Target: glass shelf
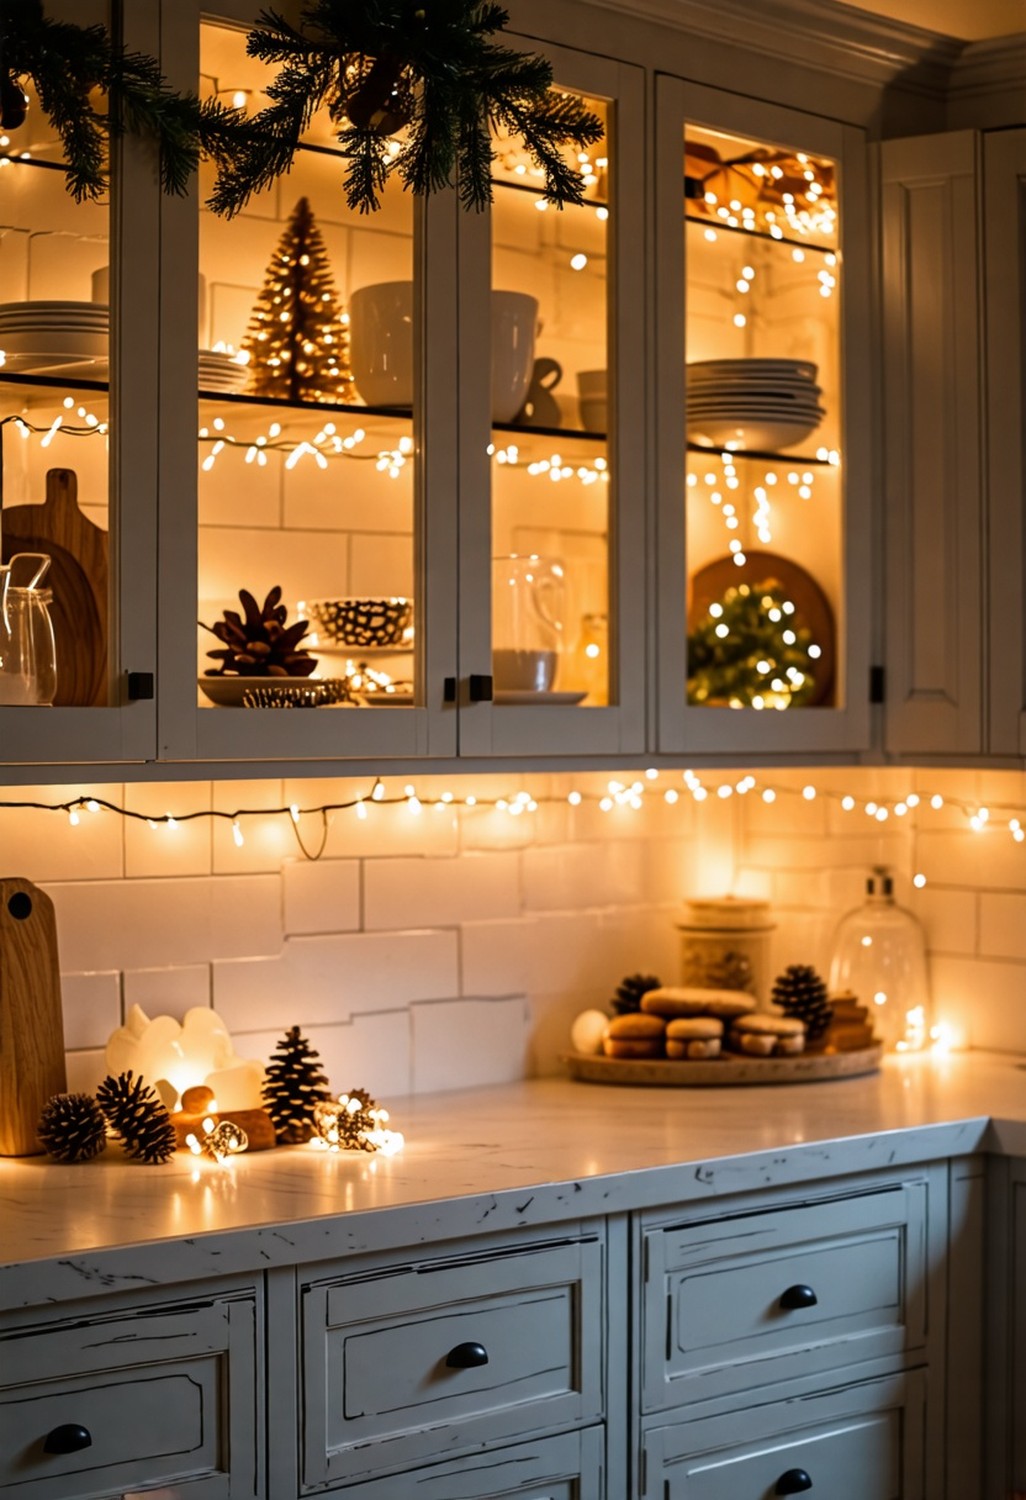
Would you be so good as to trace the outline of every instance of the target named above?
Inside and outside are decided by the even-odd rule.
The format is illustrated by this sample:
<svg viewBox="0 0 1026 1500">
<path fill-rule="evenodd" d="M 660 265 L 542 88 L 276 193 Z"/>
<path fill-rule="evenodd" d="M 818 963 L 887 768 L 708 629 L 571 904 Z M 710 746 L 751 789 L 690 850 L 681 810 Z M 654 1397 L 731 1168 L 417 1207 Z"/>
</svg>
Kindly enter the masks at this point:
<svg viewBox="0 0 1026 1500">
<path fill-rule="evenodd" d="M 0 383 L 10 385 L 41 389 L 80 390 L 94 392 L 107 392 L 110 384 L 105 380 L 91 380 L 80 377 L 47 376 L 25 372 L 21 373 L 0 369 Z"/>
<path fill-rule="evenodd" d="M 832 462 L 831 460 L 789 451 L 729 449 L 725 447 L 717 447 L 687 442 L 688 453 L 701 454 L 711 457 L 725 458 L 732 462 L 738 459 L 747 460 L 768 461 L 776 463 L 838 468 L 839 464 Z"/>
<path fill-rule="evenodd" d="M 760 240 L 773 244 L 793 247 L 825 256 L 839 256 L 835 247 L 814 242 L 809 240 L 783 234 L 775 236 L 766 231 L 746 228 L 742 225 L 730 225 L 710 216 L 685 213 L 684 218 L 686 223 L 714 230 L 717 234 L 721 233 L 742 236 L 748 240 Z"/>
</svg>

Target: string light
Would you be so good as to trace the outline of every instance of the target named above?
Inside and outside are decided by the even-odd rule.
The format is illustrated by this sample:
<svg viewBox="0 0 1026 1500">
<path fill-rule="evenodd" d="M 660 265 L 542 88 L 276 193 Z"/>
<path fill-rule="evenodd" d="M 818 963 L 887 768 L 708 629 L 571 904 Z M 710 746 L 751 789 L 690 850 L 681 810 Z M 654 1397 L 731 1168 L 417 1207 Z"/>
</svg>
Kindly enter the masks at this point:
<svg viewBox="0 0 1026 1500">
<path fill-rule="evenodd" d="M 924 807 L 936 811 L 943 807 L 963 815 L 967 829 L 986 836 L 1008 835 L 1016 843 L 1026 842 L 1026 807 L 994 804 L 986 808 L 970 800 L 915 793 L 881 801 L 857 799 L 852 793 L 816 787 L 811 781 L 800 787 L 763 782 L 750 772 L 736 781 L 706 782 L 690 768 L 681 773 L 683 792 L 675 787 L 659 788 L 650 769 L 630 780 L 612 779 L 600 790 L 571 789 L 568 793 L 533 794 L 522 790 L 507 797 L 484 798 L 473 794 L 462 796 L 447 789 L 436 796 L 422 795 L 412 783 L 405 784 L 401 793 L 389 794 L 381 778 L 376 778 L 370 789 L 345 800 L 304 807 L 294 802 L 278 807 L 242 807 L 233 811 L 210 809 L 154 815 L 129 809 L 90 793 L 54 803 L 31 799 L 0 801 L 0 811 L 29 809 L 63 814 L 72 828 L 82 827 L 82 812 L 114 814 L 126 820 L 144 823 L 158 835 L 178 830 L 182 825 L 204 819 L 228 823 L 236 848 L 244 847 L 243 820 L 285 818 L 306 858 L 316 861 L 323 853 L 332 820 L 336 814 L 352 811 L 359 820 L 367 819 L 369 806 L 404 807 L 413 814 L 434 810 L 497 811 L 515 819 L 537 812 L 541 805 L 597 806 L 604 813 L 641 811 L 645 803 L 657 798 L 667 806 L 700 804 L 712 796 L 718 801 L 755 792 L 767 806 L 782 798 L 830 802 L 846 812 L 858 810 L 880 824 Z M 311 852 L 300 837 L 300 822 L 310 817 L 321 820 L 322 838 L 317 851 Z M 925 887 L 928 878 L 919 871 L 911 879 L 916 890 Z"/>
</svg>

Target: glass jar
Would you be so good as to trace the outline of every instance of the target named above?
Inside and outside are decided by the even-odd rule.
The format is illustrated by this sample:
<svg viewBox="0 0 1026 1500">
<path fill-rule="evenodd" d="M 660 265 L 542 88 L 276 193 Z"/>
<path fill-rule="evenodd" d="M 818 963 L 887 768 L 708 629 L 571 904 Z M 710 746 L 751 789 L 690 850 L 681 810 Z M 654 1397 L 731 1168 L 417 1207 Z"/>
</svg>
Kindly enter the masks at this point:
<svg viewBox="0 0 1026 1500">
<path fill-rule="evenodd" d="M 888 1050 L 917 1050 L 923 1046 L 929 1029 L 929 989 L 924 930 L 917 919 L 894 901 L 892 877 L 886 869 L 878 867 L 868 879 L 866 903 L 845 915 L 836 929 L 829 975 L 829 992 L 850 991 L 868 1006 L 873 1029 Z"/>
<path fill-rule="evenodd" d="M 53 597 L 50 590 L 38 586 L 50 566 L 50 558 L 43 554 L 18 553 L 0 569 L 0 704 L 25 706 L 52 705 L 56 691 L 56 657 L 54 633 L 49 607 Z"/>
<path fill-rule="evenodd" d="M 678 925 L 682 935 L 681 962 L 681 983 L 686 986 L 732 989 L 752 993 L 756 1008 L 768 1008 L 771 981 L 770 966 L 770 940 L 775 927 L 767 902 L 727 896 L 722 898 L 695 900 L 685 902 L 685 919 Z"/>
</svg>

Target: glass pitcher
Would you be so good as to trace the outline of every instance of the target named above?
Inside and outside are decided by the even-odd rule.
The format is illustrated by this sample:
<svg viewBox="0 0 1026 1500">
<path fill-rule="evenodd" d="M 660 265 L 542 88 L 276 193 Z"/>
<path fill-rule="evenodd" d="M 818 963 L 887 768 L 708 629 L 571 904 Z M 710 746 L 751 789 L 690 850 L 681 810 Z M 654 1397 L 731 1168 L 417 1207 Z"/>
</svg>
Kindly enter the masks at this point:
<svg viewBox="0 0 1026 1500">
<path fill-rule="evenodd" d="M 55 640 L 49 608 L 52 598 L 51 590 L 39 587 L 52 561 L 46 554 L 21 553 L 13 555 L 8 564 L 0 566 L 0 706 L 52 705 L 57 685 Z"/>
<path fill-rule="evenodd" d="M 563 640 L 564 572 L 561 561 L 536 555 L 513 554 L 493 558 L 493 665 L 494 685 L 497 692 L 546 693 L 554 687 Z"/>
</svg>

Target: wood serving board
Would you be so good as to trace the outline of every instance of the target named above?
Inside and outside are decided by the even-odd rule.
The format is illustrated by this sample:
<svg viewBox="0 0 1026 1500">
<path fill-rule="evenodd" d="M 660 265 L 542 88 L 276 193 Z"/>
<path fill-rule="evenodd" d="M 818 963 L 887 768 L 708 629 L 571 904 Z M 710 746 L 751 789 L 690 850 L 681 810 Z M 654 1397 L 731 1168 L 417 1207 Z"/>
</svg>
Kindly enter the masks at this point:
<svg viewBox="0 0 1026 1500">
<path fill-rule="evenodd" d="M 620 1085 L 705 1087 L 803 1083 L 858 1076 L 878 1070 L 883 1052 L 882 1044 L 878 1043 L 866 1048 L 836 1053 L 809 1053 L 796 1056 L 758 1059 L 731 1054 L 715 1059 L 697 1061 L 658 1059 L 618 1059 L 578 1053 L 563 1054 L 571 1077 L 583 1081 Z"/>
<path fill-rule="evenodd" d="M 41 585 L 52 590 L 53 601 L 50 607 L 56 645 L 57 683 L 56 706 L 102 706 L 108 702 L 108 534 L 84 516 L 77 506 L 77 475 L 69 469 L 50 469 L 46 475 L 46 494 L 44 504 L 15 506 L 0 512 L 3 562 L 20 552 L 43 553 L 51 557 L 51 567 Z"/>
<path fill-rule="evenodd" d="M 0 1156 L 29 1156 L 44 1152 L 35 1132 L 44 1105 L 52 1095 L 66 1090 L 62 1005 L 54 906 L 50 897 L 24 878 L 0 878 Z"/>
</svg>

